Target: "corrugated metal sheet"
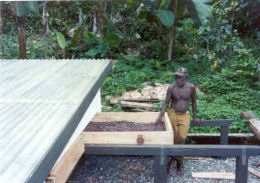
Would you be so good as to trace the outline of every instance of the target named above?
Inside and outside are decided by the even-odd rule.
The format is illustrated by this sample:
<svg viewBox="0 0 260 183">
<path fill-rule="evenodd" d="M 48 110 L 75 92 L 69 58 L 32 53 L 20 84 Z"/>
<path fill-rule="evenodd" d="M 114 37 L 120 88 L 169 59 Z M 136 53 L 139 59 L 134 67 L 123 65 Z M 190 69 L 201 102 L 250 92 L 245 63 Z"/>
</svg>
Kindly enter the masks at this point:
<svg viewBox="0 0 260 183">
<path fill-rule="evenodd" d="M 111 63 L 107 60 L 11 60 L 0 60 L 0 183 L 41 182 L 44 177 L 47 176 L 49 170 L 64 147 L 84 112 L 93 98 L 101 83 L 111 67 Z M 38 175 L 41 171 L 41 176 Z"/>
</svg>

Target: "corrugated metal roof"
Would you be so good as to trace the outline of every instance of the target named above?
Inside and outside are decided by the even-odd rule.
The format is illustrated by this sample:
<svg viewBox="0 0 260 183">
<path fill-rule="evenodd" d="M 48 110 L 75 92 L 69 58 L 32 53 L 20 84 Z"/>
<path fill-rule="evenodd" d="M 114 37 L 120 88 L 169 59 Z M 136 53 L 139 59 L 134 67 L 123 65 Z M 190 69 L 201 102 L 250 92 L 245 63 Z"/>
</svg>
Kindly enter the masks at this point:
<svg viewBox="0 0 260 183">
<path fill-rule="evenodd" d="M 16 183 L 29 182 L 38 183 L 42 182 L 57 159 L 84 113 L 111 67 L 111 63 L 107 60 L 0 60 L 0 183 Z"/>
</svg>

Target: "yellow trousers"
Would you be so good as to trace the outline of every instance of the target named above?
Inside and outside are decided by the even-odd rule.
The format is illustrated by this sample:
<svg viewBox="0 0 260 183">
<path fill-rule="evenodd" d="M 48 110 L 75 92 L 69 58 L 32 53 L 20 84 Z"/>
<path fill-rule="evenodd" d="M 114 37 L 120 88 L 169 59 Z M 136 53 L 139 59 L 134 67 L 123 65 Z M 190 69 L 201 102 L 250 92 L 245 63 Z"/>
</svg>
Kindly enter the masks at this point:
<svg viewBox="0 0 260 183">
<path fill-rule="evenodd" d="M 189 112 L 183 114 L 179 113 L 176 113 L 172 108 L 168 113 L 173 129 L 174 135 L 174 144 L 184 144 L 185 142 L 186 137 L 187 137 L 190 124 L 190 116 Z M 175 158 L 177 162 L 177 166 L 182 167 L 183 165 L 183 157 L 179 156 L 180 157 L 175 157 Z"/>
</svg>

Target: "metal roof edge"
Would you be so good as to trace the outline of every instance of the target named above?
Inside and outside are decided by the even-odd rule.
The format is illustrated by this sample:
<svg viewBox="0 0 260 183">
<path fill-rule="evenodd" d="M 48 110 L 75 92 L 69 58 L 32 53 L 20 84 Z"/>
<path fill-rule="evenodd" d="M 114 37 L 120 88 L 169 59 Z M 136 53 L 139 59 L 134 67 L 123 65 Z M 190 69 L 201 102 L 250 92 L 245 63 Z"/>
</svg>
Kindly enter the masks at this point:
<svg viewBox="0 0 260 183">
<path fill-rule="evenodd" d="M 108 60 L 105 61 L 109 61 L 109 63 L 103 71 L 98 79 L 90 91 L 85 97 L 82 103 L 74 114 L 65 128 L 61 133 L 52 146 L 41 161 L 37 168 L 36 168 L 32 174 L 26 181 L 26 182 L 31 183 L 43 183 L 57 160 L 68 142 L 70 138 L 77 126 L 96 94 L 104 80 L 107 75 L 111 72 L 112 66 L 112 62 Z"/>
</svg>

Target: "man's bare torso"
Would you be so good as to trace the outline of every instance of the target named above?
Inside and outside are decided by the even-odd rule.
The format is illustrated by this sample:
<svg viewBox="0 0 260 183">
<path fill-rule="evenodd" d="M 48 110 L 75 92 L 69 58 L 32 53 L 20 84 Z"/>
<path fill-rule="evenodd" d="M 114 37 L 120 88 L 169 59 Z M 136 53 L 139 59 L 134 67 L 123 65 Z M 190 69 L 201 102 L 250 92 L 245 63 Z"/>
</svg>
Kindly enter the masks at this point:
<svg viewBox="0 0 260 183">
<path fill-rule="evenodd" d="M 189 109 L 190 97 L 191 99 L 192 94 L 195 89 L 194 85 L 190 83 L 186 82 L 185 82 L 184 86 L 181 87 L 174 83 L 174 84 L 170 86 L 170 93 L 171 97 L 170 101 L 171 103 L 170 105 L 173 110 L 179 113 L 184 113 L 188 111 Z"/>
</svg>

